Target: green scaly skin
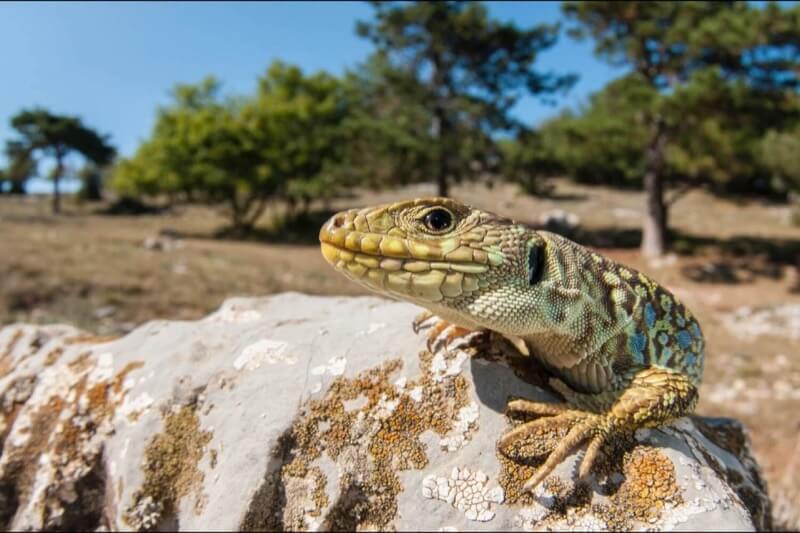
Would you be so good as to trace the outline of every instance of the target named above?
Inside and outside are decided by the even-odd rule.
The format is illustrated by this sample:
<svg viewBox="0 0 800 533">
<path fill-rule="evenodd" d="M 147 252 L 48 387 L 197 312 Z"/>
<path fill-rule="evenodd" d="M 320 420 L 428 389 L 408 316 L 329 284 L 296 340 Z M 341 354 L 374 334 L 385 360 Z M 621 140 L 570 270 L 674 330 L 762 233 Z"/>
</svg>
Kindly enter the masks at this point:
<svg viewBox="0 0 800 533">
<path fill-rule="evenodd" d="M 492 330 L 511 340 L 523 354 L 539 359 L 558 378 L 551 382 L 567 401 L 562 404 L 514 400 L 507 405 L 509 410 L 547 416 L 515 427 L 501 438 L 498 445 L 502 452 L 512 444 L 549 427 L 568 426 L 569 432 L 526 484 L 527 491 L 535 487 L 582 442 L 590 441 L 578 474 L 583 478 L 589 471 L 604 442 L 643 427 L 655 427 L 694 411 L 703 369 L 704 340 L 694 315 L 670 292 L 641 273 L 618 264 L 559 235 L 533 229 L 522 224 L 445 198 L 425 198 L 338 213 L 320 229 L 321 253 L 331 265 L 351 279 L 377 292 L 422 306 L 448 323 L 467 330 Z"/>
</svg>

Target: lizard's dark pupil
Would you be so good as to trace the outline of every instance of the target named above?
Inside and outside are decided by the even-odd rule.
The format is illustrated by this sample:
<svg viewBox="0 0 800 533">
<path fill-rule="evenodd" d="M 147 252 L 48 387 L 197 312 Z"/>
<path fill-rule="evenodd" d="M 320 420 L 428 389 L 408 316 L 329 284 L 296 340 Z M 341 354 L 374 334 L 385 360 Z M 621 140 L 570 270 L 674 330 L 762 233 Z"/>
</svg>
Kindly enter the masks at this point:
<svg viewBox="0 0 800 533">
<path fill-rule="evenodd" d="M 452 216 L 448 211 L 441 209 L 436 209 L 431 211 L 425 216 L 424 221 L 428 228 L 434 231 L 442 231 L 450 227 L 452 223 Z"/>
</svg>

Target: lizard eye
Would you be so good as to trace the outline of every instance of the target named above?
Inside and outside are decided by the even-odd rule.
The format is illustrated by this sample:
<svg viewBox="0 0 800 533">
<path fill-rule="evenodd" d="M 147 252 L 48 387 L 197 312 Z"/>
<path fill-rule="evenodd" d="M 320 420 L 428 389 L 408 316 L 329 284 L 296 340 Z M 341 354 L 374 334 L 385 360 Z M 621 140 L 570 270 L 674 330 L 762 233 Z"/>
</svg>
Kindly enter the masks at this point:
<svg viewBox="0 0 800 533">
<path fill-rule="evenodd" d="M 450 212 L 442 208 L 437 208 L 430 211 L 424 216 L 423 221 L 425 225 L 430 231 L 438 233 L 445 231 L 451 228 L 453 224 L 453 217 Z"/>
</svg>

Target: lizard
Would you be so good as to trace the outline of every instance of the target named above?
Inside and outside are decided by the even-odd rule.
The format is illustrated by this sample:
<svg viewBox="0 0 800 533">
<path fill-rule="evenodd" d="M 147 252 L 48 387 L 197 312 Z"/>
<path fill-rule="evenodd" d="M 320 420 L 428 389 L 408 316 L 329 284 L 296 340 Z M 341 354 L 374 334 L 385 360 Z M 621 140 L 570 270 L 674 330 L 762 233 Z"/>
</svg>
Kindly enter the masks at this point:
<svg viewBox="0 0 800 533">
<path fill-rule="evenodd" d="M 432 197 L 343 211 L 332 216 L 322 227 L 319 234 L 322 255 L 339 273 L 383 295 L 414 303 L 427 309 L 415 322 L 415 326 L 433 317 L 440 320 L 430 336 L 441 335 L 448 327 L 453 338 L 474 331 L 493 331 L 510 340 L 522 355 L 534 358 L 553 374 L 550 384 L 566 401 L 557 403 L 511 398 L 505 411 L 535 415 L 535 420 L 521 423 L 501 436 L 497 444 L 501 452 L 550 426 L 568 428 L 565 435 L 522 487 L 530 492 L 579 446 L 589 441 L 577 474 L 581 479 L 588 475 L 604 444 L 643 427 L 657 427 L 694 411 L 704 363 L 704 340 L 698 322 L 690 310 L 671 292 L 642 273 L 618 263 L 558 234 L 536 229 L 504 217 L 445 198 Z"/>
</svg>

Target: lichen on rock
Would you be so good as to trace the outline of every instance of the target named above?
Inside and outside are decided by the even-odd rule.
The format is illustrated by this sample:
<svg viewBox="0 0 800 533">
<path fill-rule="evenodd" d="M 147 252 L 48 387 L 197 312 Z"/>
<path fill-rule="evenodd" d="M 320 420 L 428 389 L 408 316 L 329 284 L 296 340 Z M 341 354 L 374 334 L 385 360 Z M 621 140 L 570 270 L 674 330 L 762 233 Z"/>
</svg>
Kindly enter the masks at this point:
<svg viewBox="0 0 800 533">
<path fill-rule="evenodd" d="M 97 338 L 67 326 L 14 325 L 0 329 L 0 523 L 8 529 L 372 530 L 689 529 L 748 529 L 769 527 L 769 500 L 743 426 L 732 421 L 696 417 L 680 419 L 662 428 L 642 431 L 608 449 L 585 483 L 574 479 L 582 450 L 573 454 L 530 495 L 521 487 L 568 428 L 544 428 L 506 457 L 496 451 L 497 438 L 520 421 L 505 417 L 505 403 L 513 396 L 553 402 L 545 371 L 528 359 L 514 357 L 502 339 L 480 335 L 429 352 L 423 334 L 413 333 L 410 323 L 419 310 L 412 305 L 373 298 L 326 298 L 287 293 L 259 299 L 232 299 L 208 318 L 194 322 L 152 321 L 117 339 Z"/>
<path fill-rule="evenodd" d="M 185 496 L 194 495 L 194 510 L 200 512 L 204 504 L 204 496 L 201 489 L 204 475 L 198 468 L 198 464 L 206 449 L 213 435 L 210 431 L 200 429 L 196 404 L 172 409 L 164 415 L 164 432 L 154 435 L 145 448 L 145 455 L 142 467 L 144 474 L 144 484 L 134 493 L 133 500 L 125 512 L 125 521 L 136 529 L 143 530 L 154 529 L 168 517 L 175 514 L 175 504 Z"/>
</svg>

